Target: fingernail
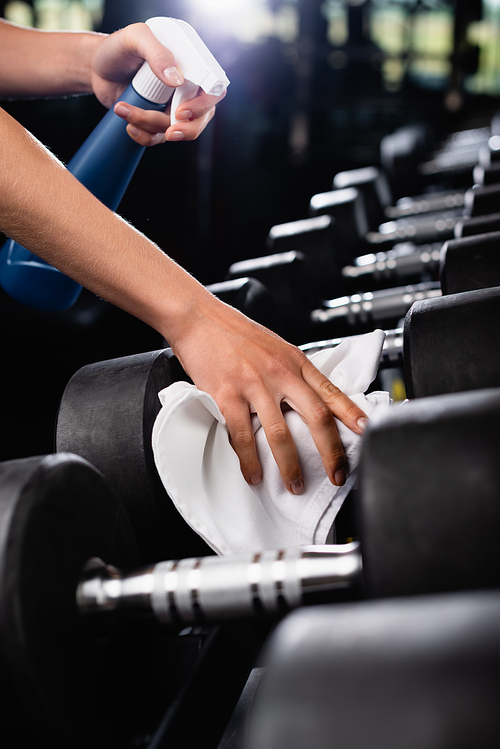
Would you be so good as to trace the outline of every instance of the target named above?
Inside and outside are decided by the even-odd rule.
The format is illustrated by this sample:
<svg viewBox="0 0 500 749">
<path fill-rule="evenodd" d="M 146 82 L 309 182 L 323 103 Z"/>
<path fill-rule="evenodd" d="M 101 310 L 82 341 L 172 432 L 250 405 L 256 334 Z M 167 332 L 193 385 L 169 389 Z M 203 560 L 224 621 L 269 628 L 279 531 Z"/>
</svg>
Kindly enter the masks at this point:
<svg viewBox="0 0 500 749">
<path fill-rule="evenodd" d="M 137 137 L 141 134 L 139 130 L 133 126 L 129 125 L 128 130 L 129 134 L 135 137 Z"/>
<path fill-rule="evenodd" d="M 296 481 L 291 484 L 291 487 L 293 494 L 297 495 L 301 494 L 304 488 L 304 484 L 302 479 Z"/>
<path fill-rule="evenodd" d="M 176 114 L 176 118 L 179 120 L 185 121 L 190 120 L 193 118 L 193 113 L 189 110 L 184 110 L 184 111 L 177 113 Z"/>
<path fill-rule="evenodd" d="M 184 135 L 182 132 L 178 131 L 174 131 L 170 133 L 169 133 L 167 137 L 168 141 L 180 141 L 184 139 Z"/>
<path fill-rule="evenodd" d="M 346 478 L 346 473 L 344 469 L 338 469 L 335 473 L 334 477 L 335 481 L 336 486 L 342 486 L 345 484 Z"/>
<path fill-rule="evenodd" d="M 249 476 L 249 480 L 252 485 L 259 485 L 261 482 L 261 476 L 259 475 Z"/>
<path fill-rule="evenodd" d="M 173 66 L 167 68 L 163 71 L 166 81 L 169 86 L 175 87 L 180 85 L 185 81 L 179 69 Z"/>
<path fill-rule="evenodd" d="M 128 106 L 122 102 L 118 102 L 114 108 L 114 111 L 117 115 L 125 117 L 130 113 L 130 110 Z"/>
<path fill-rule="evenodd" d="M 365 430 L 368 423 L 368 419 L 365 417 L 361 417 L 357 422 L 358 429 L 362 432 Z"/>
</svg>

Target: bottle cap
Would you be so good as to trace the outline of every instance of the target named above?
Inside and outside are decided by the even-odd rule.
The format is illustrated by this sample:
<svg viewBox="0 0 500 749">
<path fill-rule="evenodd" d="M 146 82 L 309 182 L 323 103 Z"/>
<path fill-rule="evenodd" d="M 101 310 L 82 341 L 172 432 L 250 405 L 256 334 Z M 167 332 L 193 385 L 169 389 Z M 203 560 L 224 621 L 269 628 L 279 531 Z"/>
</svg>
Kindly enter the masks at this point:
<svg viewBox="0 0 500 749">
<path fill-rule="evenodd" d="M 194 29 L 187 23 L 181 20 L 163 17 L 153 17 L 146 22 L 160 42 L 172 52 L 186 80 L 202 88 L 206 93 L 218 96 L 228 87 L 229 81 L 224 71 Z M 175 89 L 164 84 L 153 73 L 148 63 L 144 62 L 132 81 L 132 85 L 137 93 L 150 101 L 160 104 L 167 103 Z"/>
</svg>

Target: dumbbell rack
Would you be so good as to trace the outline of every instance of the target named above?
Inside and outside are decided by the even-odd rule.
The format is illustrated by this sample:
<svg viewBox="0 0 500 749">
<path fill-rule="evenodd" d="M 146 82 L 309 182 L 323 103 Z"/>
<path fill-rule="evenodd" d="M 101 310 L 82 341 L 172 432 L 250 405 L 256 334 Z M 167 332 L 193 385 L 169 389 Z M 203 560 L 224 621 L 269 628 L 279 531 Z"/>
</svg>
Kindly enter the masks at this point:
<svg viewBox="0 0 500 749">
<path fill-rule="evenodd" d="M 240 694 L 245 694 L 244 687 L 257 679 L 255 666 L 262 647 L 274 625 L 267 622 L 227 622 L 223 624 L 189 626 L 178 632 L 158 646 L 159 665 L 170 668 L 170 678 L 162 682 L 164 692 L 158 696 L 162 719 L 149 725 L 143 734 L 134 738 L 135 746 L 154 749 L 183 745 L 187 748 L 216 749 L 222 734 L 228 726 Z M 402 200 L 387 210 L 387 217 L 394 220 L 409 220 L 406 224 L 400 223 L 392 235 L 387 226 L 369 236 L 374 253 L 356 256 L 352 265 L 343 266 L 342 275 L 346 281 L 354 279 L 360 283 L 369 273 L 382 283 L 401 274 L 426 272 L 433 278 L 442 257 L 443 242 L 432 242 L 419 248 L 418 253 L 410 252 L 409 245 L 394 243 L 389 249 L 386 245 L 394 240 L 408 239 L 417 224 L 408 219 L 409 210 L 421 215 L 427 211 L 445 210 L 449 213 L 440 219 L 444 233 L 451 231 L 461 218 L 465 192 L 455 191 L 453 195 L 413 201 L 411 210 Z M 370 326 L 373 322 L 370 316 L 376 306 L 377 290 L 370 289 L 349 296 L 344 303 L 347 317 L 357 318 Z M 404 329 L 399 327 L 387 331 L 380 366 L 381 370 L 402 366 Z M 300 346 L 308 354 L 339 345 L 344 340 L 341 336 Z M 414 288 L 394 293 L 408 306 L 421 299 L 423 289 Z M 449 171 L 449 163 L 443 163 L 443 154 L 437 154 L 421 167 L 428 176 L 439 166 Z M 322 317 L 334 319 L 342 305 L 329 301 L 321 310 Z M 324 232 L 331 229 L 331 221 L 325 216 L 316 216 L 316 225 Z M 434 279 L 434 286 L 426 286 L 427 299 L 441 297 L 441 291 Z M 161 367 L 175 366 L 170 352 L 161 356 Z M 418 227 L 435 225 L 435 218 L 423 217 Z M 145 637 L 157 638 L 156 630 L 152 632 L 144 622 Z M 398 307 L 395 317 L 405 316 Z M 127 635 L 120 642 L 127 642 Z"/>
</svg>

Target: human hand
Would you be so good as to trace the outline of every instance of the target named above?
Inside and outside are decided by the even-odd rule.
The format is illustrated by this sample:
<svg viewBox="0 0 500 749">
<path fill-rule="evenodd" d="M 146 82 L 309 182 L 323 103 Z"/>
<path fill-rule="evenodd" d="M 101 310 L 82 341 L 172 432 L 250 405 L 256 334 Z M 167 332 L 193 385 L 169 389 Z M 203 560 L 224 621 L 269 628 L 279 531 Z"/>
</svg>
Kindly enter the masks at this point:
<svg viewBox="0 0 500 749">
<path fill-rule="evenodd" d="M 256 450 L 250 414 L 257 413 L 286 487 L 292 494 L 300 494 L 305 486 L 294 443 L 283 414 L 283 408 L 292 407 L 308 426 L 330 481 L 339 487 L 346 481 L 346 458 L 336 427 L 334 416 L 357 434 L 362 434 L 367 421 L 366 414 L 321 373 L 300 350 L 228 306 L 217 302 L 192 319 L 190 330 L 173 347 L 175 353 L 197 386 L 213 396 L 226 420 L 232 445 L 239 458 L 243 475 L 250 484 L 259 484 L 262 478 L 262 470 Z"/>
<path fill-rule="evenodd" d="M 154 73 L 162 82 L 171 87 L 177 87 L 185 81 L 172 53 L 160 43 L 149 27 L 141 22 L 128 26 L 108 36 L 102 36 L 92 56 L 91 65 L 91 82 L 94 93 L 101 103 L 108 108 L 114 106 L 114 112 L 128 122 L 127 131 L 131 138 L 142 146 L 154 145 L 167 141 L 194 140 L 199 136 L 214 116 L 216 104 L 224 98 L 225 92 L 219 96 L 211 96 L 200 90 L 197 96 L 190 101 L 183 102 L 177 109 L 176 116 L 179 121 L 171 127 L 169 111 L 145 110 L 119 101 L 119 96 L 125 89 L 145 59 Z"/>
</svg>

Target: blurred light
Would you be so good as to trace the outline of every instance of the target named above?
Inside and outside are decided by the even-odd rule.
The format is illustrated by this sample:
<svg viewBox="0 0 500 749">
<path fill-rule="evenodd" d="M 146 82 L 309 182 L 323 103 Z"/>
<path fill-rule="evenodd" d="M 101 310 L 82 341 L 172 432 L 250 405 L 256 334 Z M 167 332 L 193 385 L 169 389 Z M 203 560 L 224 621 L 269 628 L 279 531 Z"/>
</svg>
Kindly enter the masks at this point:
<svg viewBox="0 0 500 749">
<path fill-rule="evenodd" d="M 4 9 L 4 18 L 13 23 L 25 26 L 34 26 L 33 8 L 26 2 L 22 2 L 21 0 L 15 0 L 12 2 L 7 3 Z"/>
<path fill-rule="evenodd" d="M 26 26 L 34 26 L 44 29 L 50 29 L 91 30 L 97 26 L 102 16 L 104 0 L 33 0 L 32 4 L 19 0 L 13 0 L 5 5 L 3 17 L 10 22 Z"/>
<path fill-rule="evenodd" d="M 235 10 L 242 10 L 246 6 L 250 6 L 255 5 L 254 0 L 201 0 L 200 5 L 210 12 L 215 12 Z"/>
<path fill-rule="evenodd" d="M 233 37 L 240 42 L 252 44 L 261 42 L 272 37 L 278 38 L 285 43 L 292 43 L 298 36 L 298 15 L 297 10 L 293 4 L 285 1 L 273 12 L 266 0 L 190 0 L 189 4 L 192 10 L 191 21 L 197 28 L 206 29 L 210 35 Z"/>
</svg>

